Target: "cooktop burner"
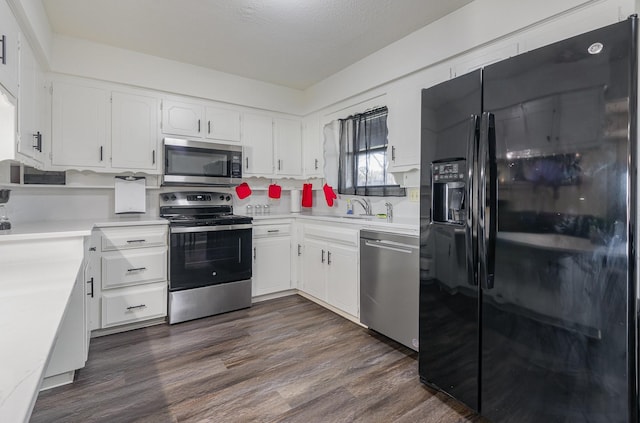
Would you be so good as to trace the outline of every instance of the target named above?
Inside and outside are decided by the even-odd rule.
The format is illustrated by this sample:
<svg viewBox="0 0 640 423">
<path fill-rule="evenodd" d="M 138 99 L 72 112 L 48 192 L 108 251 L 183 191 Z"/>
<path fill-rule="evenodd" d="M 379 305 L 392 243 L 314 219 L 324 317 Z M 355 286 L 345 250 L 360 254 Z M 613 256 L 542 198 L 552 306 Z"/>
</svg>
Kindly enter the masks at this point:
<svg viewBox="0 0 640 423">
<path fill-rule="evenodd" d="M 173 193 L 165 193 L 160 195 L 160 216 L 169 220 L 171 226 L 204 226 L 249 224 L 253 221 L 251 217 L 234 215 L 230 196 L 222 193 L 208 192 L 175 192 Z"/>
</svg>

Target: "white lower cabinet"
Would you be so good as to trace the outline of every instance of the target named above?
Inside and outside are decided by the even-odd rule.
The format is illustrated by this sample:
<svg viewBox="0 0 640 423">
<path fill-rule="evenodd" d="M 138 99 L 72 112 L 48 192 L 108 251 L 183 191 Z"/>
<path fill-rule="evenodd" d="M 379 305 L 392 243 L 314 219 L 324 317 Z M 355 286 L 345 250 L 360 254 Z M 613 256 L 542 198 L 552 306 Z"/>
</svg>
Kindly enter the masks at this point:
<svg viewBox="0 0 640 423">
<path fill-rule="evenodd" d="M 324 226 L 312 224 L 305 224 L 303 230 L 302 285 L 300 289 L 310 295 L 355 317 L 359 317 L 359 259 L 358 230 L 340 226 Z"/>
<path fill-rule="evenodd" d="M 291 227 L 291 223 L 277 224 L 254 224 L 253 231 L 253 244 L 252 295 L 257 296 L 279 292 L 291 289 Z"/>
<path fill-rule="evenodd" d="M 92 236 L 92 245 L 96 250 L 91 272 L 87 280 L 89 288 L 87 318 L 91 330 L 112 328 L 164 317 L 167 313 L 167 253 L 167 224 L 153 225 L 111 227 L 96 229 Z"/>
</svg>

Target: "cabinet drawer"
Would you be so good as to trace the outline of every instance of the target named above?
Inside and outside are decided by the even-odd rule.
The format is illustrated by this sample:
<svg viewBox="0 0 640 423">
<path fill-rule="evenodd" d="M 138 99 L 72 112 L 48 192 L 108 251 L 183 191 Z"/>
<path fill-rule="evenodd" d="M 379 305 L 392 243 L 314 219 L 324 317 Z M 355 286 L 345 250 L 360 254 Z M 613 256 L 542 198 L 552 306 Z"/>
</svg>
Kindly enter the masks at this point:
<svg viewBox="0 0 640 423">
<path fill-rule="evenodd" d="M 253 238 L 261 237 L 282 236 L 288 236 L 290 233 L 291 224 L 280 224 L 278 225 L 253 225 Z"/>
<path fill-rule="evenodd" d="M 103 292 L 102 297 L 102 326 L 103 328 L 166 316 L 167 308 L 167 284 L 164 282 L 136 287 L 126 288 Z"/>
<path fill-rule="evenodd" d="M 337 226 L 331 226 L 309 225 L 310 224 L 304 226 L 304 236 L 327 240 L 333 242 L 343 243 L 349 245 L 358 246 L 359 242 L 359 230 L 346 228 Z"/>
<path fill-rule="evenodd" d="M 129 228 L 124 228 L 102 229 L 102 251 L 110 251 L 120 249 L 127 249 L 158 246 L 163 246 L 167 245 L 167 225 L 159 225 L 141 228 L 137 226 L 135 229 Z"/>
<path fill-rule="evenodd" d="M 157 248 L 153 248 L 130 251 L 121 251 L 103 253 L 102 258 L 102 288 L 107 289 L 159 281 L 166 281 L 167 277 L 167 252 L 166 248 Z"/>
</svg>

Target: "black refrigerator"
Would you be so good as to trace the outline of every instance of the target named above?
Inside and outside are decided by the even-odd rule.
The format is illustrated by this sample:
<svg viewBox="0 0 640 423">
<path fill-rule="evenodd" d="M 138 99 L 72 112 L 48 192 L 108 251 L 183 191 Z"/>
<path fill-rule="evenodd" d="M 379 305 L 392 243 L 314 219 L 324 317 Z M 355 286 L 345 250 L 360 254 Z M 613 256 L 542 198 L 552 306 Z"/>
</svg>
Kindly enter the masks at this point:
<svg viewBox="0 0 640 423">
<path fill-rule="evenodd" d="M 635 16 L 628 20 L 513 57 L 422 91 L 419 375 L 422 383 L 455 397 L 493 422 L 636 422 L 638 417 L 637 347 L 636 224 L 637 70 L 637 20 Z"/>
</svg>

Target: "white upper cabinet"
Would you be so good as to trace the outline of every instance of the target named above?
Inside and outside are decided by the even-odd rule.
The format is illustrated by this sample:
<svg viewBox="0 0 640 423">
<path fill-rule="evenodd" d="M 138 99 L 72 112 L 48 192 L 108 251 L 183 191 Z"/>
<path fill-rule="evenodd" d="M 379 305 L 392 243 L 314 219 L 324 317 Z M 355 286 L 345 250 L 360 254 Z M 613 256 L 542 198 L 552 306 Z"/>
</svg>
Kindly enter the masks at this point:
<svg viewBox="0 0 640 423">
<path fill-rule="evenodd" d="M 5 0 L 0 0 L 0 83 L 14 96 L 18 97 L 19 63 L 18 55 L 20 38 L 20 28 L 14 17 L 14 16 Z"/>
<path fill-rule="evenodd" d="M 193 103 L 170 100 L 164 99 L 162 109 L 162 132 L 166 134 L 194 138 L 205 138 L 201 141 L 218 140 L 225 142 L 240 142 L 240 112 L 233 110 Z"/>
<path fill-rule="evenodd" d="M 110 93 L 106 90 L 94 87 L 62 82 L 56 82 L 53 87 L 52 116 L 52 165 L 83 168 L 105 168 L 109 157 L 110 123 L 109 97 Z"/>
<path fill-rule="evenodd" d="M 213 107 L 206 107 L 205 112 L 206 128 L 204 128 L 206 138 L 227 141 L 240 142 L 240 127 L 241 123 L 240 118 L 240 113 L 237 111 Z"/>
<path fill-rule="evenodd" d="M 303 125 L 303 173 L 305 177 L 323 177 L 323 148 L 319 118 L 316 114 L 309 117 L 305 118 Z"/>
<path fill-rule="evenodd" d="M 202 126 L 204 118 L 204 110 L 202 106 L 193 104 L 169 100 L 163 100 L 162 109 L 162 132 L 166 134 L 194 137 L 202 137 Z"/>
<path fill-rule="evenodd" d="M 302 175 L 302 130 L 301 121 L 278 118 L 274 119 L 274 140 L 276 163 L 275 175 L 293 177 Z"/>
<path fill-rule="evenodd" d="M 274 173 L 273 158 L 273 122 L 270 116 L 245 113 L 243 117 L 243 129 L 242 133 L 243 153 L 243 175 L 250 176 L 270 176 Z"/>
<path fill-rule="evenodd" d="M 41 119 L 41 105 L 44 99 L 44 86 L 43 75 L 38 63 L 30 46 L 26 41 L 21 43 L 20 52 L 19 98 L 18 104 L 19 108 L 18 118 L 19 122 L 19 153 L 32 160 L 23 160 L 28 164 L 37 167 L 42 167 L 43 161 L 43 139 L 45 133 Z"/>
<path fill-rule="evenodd" d="M 125 170 L 132 169 L 139 169 L 156 170 L 158 166 L 157 148 L 158 144 L 158 136 L 159 102 L 157 98 L 138 95 L 112 92 L 112 141 L 111 145 L 112 153 L 112 167 Z"/>
</svg>

